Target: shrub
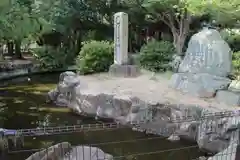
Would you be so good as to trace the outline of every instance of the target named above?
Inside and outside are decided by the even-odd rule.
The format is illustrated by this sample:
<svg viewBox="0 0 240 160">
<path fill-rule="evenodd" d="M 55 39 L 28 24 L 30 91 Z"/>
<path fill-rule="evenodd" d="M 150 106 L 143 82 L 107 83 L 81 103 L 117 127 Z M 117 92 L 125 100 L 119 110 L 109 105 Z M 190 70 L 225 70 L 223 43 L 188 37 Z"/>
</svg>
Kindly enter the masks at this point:
<svg viewBox="0 0 240 160">
<path fill-rule="evenodd" d="M 235 32 L 230 30 L 225 30 L 221 32 L 221 34 L 224 40 L 228 43 L 234 53 L 235 52 L 240 51 L 240 33 Z"/>
<path fill-rule="evenodd" d="M 240 34 L 234 34 L 236 35 L 229 36 L 229 39 L 228 37 L 227 41 L 231 48 L 234 52 L 240 51 Z"/>
<path fill-rule="evenodd" d="M 235 77 L 240 75 L 240 51 L 236 52 L 234 52 L 233 55 L 232 63 L 233 69 L 233 73 Z"/>
<path fill-rule="evenodd" d="M 83 43 L 83 46 L 76 60 L 76 63 L 77 69 L 80 73 L 81 74 L 87 74 L 92 73 L 103 72 L 108 70 L 111 64 L 113 64 L 113 58 L 114 60 L 113 53 L 113 44 L 107 41 L 88 41 Z"/>
<path fill-rule="evenodd" d="M 140 49 L 139 61 L 141 66 L 146 69 L 156 72 L 160 72 L 165 71 L 171 66 L 169 64 L 171 60 L 174 53 L 176 53 L 175 50 L 175 49 L 172 43 L 167 41 L 159 41 L 153 40 L 149 42 Z"/>
<path fill-rule="evenodd" d="M 49 46 L 42 46 L 44 47 L 37 48 L 32 50 L 33 54 L 33 55 L 35 58 L 39 63 L 41 68 L 44 69 L 50 69 L 63 68 L 67 66 L 69 60 L 68 59 L 68 54 L 67 54 L 65 49 L 61 48 L 56 48 Z"/>
</svg>

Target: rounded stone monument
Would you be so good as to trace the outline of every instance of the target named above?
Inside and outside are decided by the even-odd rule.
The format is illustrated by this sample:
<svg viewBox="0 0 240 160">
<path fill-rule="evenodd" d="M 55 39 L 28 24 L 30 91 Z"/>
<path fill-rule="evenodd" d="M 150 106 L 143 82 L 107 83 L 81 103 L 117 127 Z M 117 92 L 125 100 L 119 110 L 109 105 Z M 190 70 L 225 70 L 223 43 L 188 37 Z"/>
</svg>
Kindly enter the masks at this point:
<svg viewBox="0 0 240 160">
<path fill-rule="evenodd" d="M 204 29 L 192 36 L 189 42 L 185 57 L 179 66 L 178 73 L 176 73 L 172 76 L 170 84 L 172 88 L 173 88 L 192 95 L 203 98 L 214 97 L 217 90 L 226 89 L 231 82 L 227 77 L 231 71 L 232 55 L 231 49 L 225 41 L 221 37 L 220 33 L 217 30 L 205 28 Z"/>
</svg>

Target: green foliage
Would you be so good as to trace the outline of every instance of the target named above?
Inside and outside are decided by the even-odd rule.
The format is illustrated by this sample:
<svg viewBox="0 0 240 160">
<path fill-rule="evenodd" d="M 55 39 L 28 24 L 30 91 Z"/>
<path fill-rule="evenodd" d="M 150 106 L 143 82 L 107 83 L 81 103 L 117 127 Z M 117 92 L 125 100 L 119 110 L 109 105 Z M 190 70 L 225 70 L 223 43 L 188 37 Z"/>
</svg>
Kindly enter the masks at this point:
<svg viewBox="0 0 240 160">
<path fill-rule="evenodd" d="M 223 26 L 227 24 L 230 25 L 236 24 L 236 21 L 240 19 L 240 0 L 234 0 L 230 2 L 222 0 L 191 0 L 144 0 L 142 6 L 147 10 L 146 19 L 149 21 L 156 22 L 161 21 L 167 25 L 170 29 L 173 35 L 174 41 L 174 45 L 178 54 L 182 55 L 183 46 L 190 29 L 190 25 L 192 22 L 194 17 L 197 17 L 205 15 L 210 15 L 210 20 L 216 24 L 222 24 Z"/>
<path fill-rule="evenodd" d="M 63 48 L 56 48 L 49 46 L 43 46 L 45 47 L 36 48 L 38 49 L 33 49 L 33 55 L 39 63 L 41 68 L 44 69 L 52 69 L 63 68 L 67 66 L 67 61 L 68 55 Z"/>
<path fill-rule="evenodd" d="M 40 25 L 38 21 L 38 19 L 40 15 L 35 12 L 36 11 L 31 4 L 34 3 L 30 0 L 25 0 L 21 1 L 17 0 L 12 0 L 11 3 L 5 4 L 5 6 L 1 9 L 0 14 L 0 25 L 1 29 L 0 38 L 8 39 L 13 40 L 23 40 L 24 38 L 28 38 L 33 35 L 37 32 L 40 31 Z"/>
<path fill-rule="evenodd" d="M 235 76 L 239 76 L 240 74 L 240 51 L 236 52 L 234 52 L 232 58 L 233 58 L 232 62 L 233 68 L 233 73 Z"/>
<path fill-rule="evenodd" d="M 240 33 L 235 32 L 232 30 L 223 30 L 221 33 L 221 34 L 224 39 L 229 45 L 233 51 L 234 52 L 240 51 Z"/>
<path fill-rule="evenodd" d="M 98 41 L 105 40 L 110 40 L 109 36 L 106 35 L 104 31 L 105 30 L 98 29 L 100 30 L 90 30 L 86 32 L 83 36 L 82 40 L 85 41 L 89 41 L 94 40 Z M 113 39 L 112 36 L 111 39 Z"/>
<path fill-rule="evenodd" d="M 210 1 L 204 0 L 208 7 L 207 6 L 207 10 L 206 10 L 211 17 L 214 22 L 215 20 L 215 23 L 225 27 L 231 27 L 235 25 L 240 18 L 240 1 L 238 0 L 227 1 L 223 0 L 214 0 Z"/>
<path fill-rule="evenodd" d="M 108 70 L 111 64 L 113 64 L 113 44 L 107 41 L 88 41 L 83 43 L 83 46 L 76 60 L 76 62 L 77 68 L 81 75 L 82 74 L 88 74 L 92 73 L 103 72 Z"/>
<path fill-rule="evenodd" d="M 160 72 L 165 71 L 171 66 L 169 64 L 172 59 L 173 54 L 176 53 L 175 49 L 172 43 L 167 41 L 160 41 L 152 40 L 142 47 L 140 51 L 139 61 L 141 66 L 146 69 L 156 72 Z"/>
</svg>

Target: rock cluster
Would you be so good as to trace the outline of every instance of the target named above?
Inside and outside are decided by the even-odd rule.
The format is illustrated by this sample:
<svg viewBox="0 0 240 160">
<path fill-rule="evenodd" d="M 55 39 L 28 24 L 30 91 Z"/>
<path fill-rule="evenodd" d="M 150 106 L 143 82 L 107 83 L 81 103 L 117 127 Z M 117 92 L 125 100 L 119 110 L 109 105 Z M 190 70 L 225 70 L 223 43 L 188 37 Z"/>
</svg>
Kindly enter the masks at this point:
<svg viewBox="0 0 240 160">
<path fill-rule="evenodd" d="M 216 153 L 224 150 L 231 143 L 238 128 L 239 120 L 239 112 L 230 112 L 224 115 L 211 112 L 200 107 L 194 106 L 187 106 L 183 104 L 175 105 L 161 104 L 153 102 L 146 102 L 137 97 L 126 95 L 120 95 L 112 93 L 108 93 L 103 90 L 96 89 L 96 86 L 81 86 L 80 77 L 76 74 L 72 72 L 65 72 L 60 75 L 60 80 L 56 89 L 49 92 L 49 98 L 57 103 L 60 94 L 64 100 L 65 99 L 67 106 L 77 113 L 89 116 L 94 116 L 104 118 L 110 118 L 122 124 L 128 124 L 132 125 L 132 128 L 139 131 L 156 134 L 167 137 L 170 139 L 175 140 L 182 138 L 198 142 L 200 148 Z M 52 96 L 57 94 L 58 96 Z"/>
<path fill-rule="evenodd" d="M 175 73 L 171 78 L 170 86 L 175 89 L 179 90 L 182 92 L 202 98 L 214 98 L 219 102 L 223 102 L 230 105 L 240 105 L 239 81 L 235 81 L 231 82 L 227 77 L 231 71 L 231 65 L 232 59 L 231 50 L 227 43 L 221 38 L 220 34 L 217 30 L 205 28 L 191 37 L 186 54 L 178 69 L 178 73 Z M 211 151 L 215 153 L 220 152 L 208 160 L 224 159 L 225 160 L 233 160 L 237 159 L 236 152 L 233 152 L 239 144 L 239 123 L 240 125 L 239 110 L 235 113 L 228 113 L 231 115 L 224 116 L 218 113 L 219 115 L 214 115 L 200 121 L 194 121 L 184 124 L 185 136 L 189 137 L 198 136 L 194 139 L 198 142 L 199 147 Z M 203 111 L 201 117 L 210 114 L 209 111 Z M 197 134 L 194 133 L 191 126 L 197 128 Z M 180 135 L 182 135 L 183 130 L 180 129 Z"/>
<path fill-rule="evenodd" d="M 231 50 L 227 43 L 221 38 L 220 33 L 216 30 L 206 28 L 192 36 L 189 42 L 187 50 L 184 58 L 181 62 L 178 69 L 178 73 L 175 73 L 172 77 L 170 86 L 175 89 L 179 90 L 182 92 L 186 93 L 202 98 L 215 98 L 218 102 L 222 102 L 228 105 L 233 105 L 240 106 L 240 84 L 239 80 L 231 81 L 227 76 L 231 73 L 232 54 Z"/>
</svg>

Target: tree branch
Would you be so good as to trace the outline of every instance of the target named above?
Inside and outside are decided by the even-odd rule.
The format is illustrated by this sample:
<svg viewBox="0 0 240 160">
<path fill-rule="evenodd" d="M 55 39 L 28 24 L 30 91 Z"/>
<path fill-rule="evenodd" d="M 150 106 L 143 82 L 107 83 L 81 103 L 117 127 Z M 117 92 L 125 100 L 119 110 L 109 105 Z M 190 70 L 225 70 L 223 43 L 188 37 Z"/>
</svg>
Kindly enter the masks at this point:
<svg viewBox="0 0 240 160">
<path fill-rule="evenodd" d="M 178 33 L 178 30 L 175 25 L 175 19 L 172 17 L 174 16 L 169 13 L 167 14 L 168 13 L 163 13 L 163 17 L 168 20 L 169 26 L 173 34 Z"/>
</svg>

